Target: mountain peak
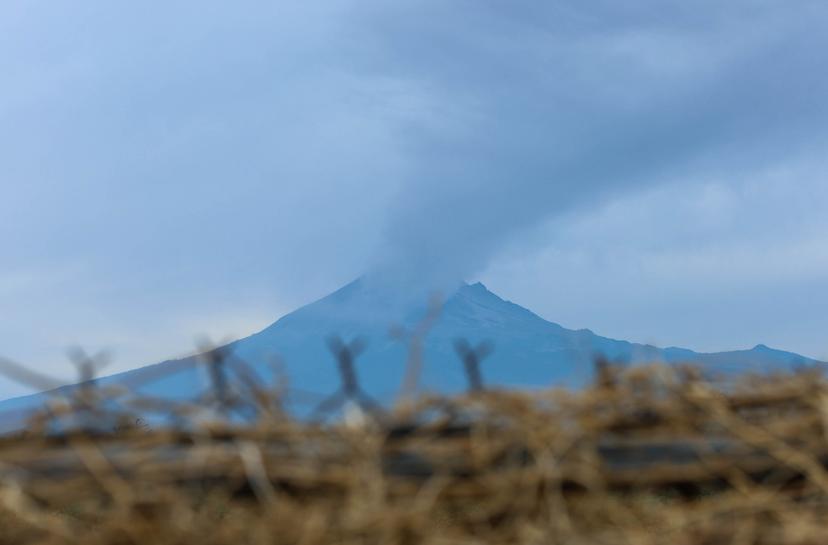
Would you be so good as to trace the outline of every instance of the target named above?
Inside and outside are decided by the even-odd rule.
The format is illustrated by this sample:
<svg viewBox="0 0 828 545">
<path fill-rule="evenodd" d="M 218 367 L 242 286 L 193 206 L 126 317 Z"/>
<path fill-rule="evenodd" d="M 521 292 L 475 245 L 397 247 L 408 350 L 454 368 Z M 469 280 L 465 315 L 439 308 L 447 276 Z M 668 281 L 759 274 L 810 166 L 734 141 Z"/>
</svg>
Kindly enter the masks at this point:
<svg viewBox="0 0 828 545">
<path fill-rule="evenodd" d="M 422 341 L 422 388 L 452 393 L 466 388 L 466 378 L 453 346 L 459 337 L 473 344 L 489 340 L 495 347 L 494 353 L 480 365 L 486 385 L 498 387 L 543 387 L 554 385 L 580 387 L 591 381 L 594 358 L 600 355 L 612 361 L 628 363 L 661 362 L 695 363 L 711 370 L 729 372 L 779 370 L 816 361 L 759 344 L 751 350 L 704 354 L 681 348 L 666 349 L 599 336 L 588 329 L 571 330 L 544 319 L 518 304 L 502 299 L 479 282 L 469 284 L 458 282 L 444 285 L 444 308 Z M 405 285 L 376 275 L 360 277 L 334 292 L 287 315 L 265 329 L 225 347 L 236 357 L 245 361 L 263 377 L 272 375 L 271 363 L 277 358 L 283 362 L 283 370 L 292 388 L 324 395 L 340 388 L 336 365 L 325 343 L 328 336 L 337 335 L 347 340 L 362 336 L 368 347 L 355 361 L 362 388 L 382 401 L 390 401 L 398 393 L 408 355 L 410 335 L 419 327 L 432 292 L 422 286 Z M 196 397 L 209 383 L 197 357 L 161 363 L 103 379 L 109 383 L 139 385 L 142 393 L 164 398 L 185 399 Z M 43 402 L 44 396 L 32 396 L 29 400 L 16 402 L 15 408 Z M 0 403 L 0 412 L 13 406 Z M 388 335 L 393 325 L 398 335 Z"/>
</svg>

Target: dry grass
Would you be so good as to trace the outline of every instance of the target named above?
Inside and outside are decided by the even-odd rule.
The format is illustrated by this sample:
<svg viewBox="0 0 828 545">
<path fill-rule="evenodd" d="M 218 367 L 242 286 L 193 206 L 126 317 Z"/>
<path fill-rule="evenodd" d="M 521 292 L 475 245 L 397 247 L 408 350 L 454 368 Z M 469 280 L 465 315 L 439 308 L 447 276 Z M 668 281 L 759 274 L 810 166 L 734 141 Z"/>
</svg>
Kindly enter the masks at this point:
<svg viewBox="0 0 828 545">
<path fill-rule="evenodd" d="M 303 544 L 642 544 L 823 544 L 828 542 L 828 476 L 824 467 L 828 457 L 828 387 L 822 375 L 805 373 L 755 378 L 725 385 L 698 380 L 692 371 L 653 367 L 621 372 L 605 369 L 597 387 L 583 392 L 483 392 L 455 398 L 421 397 L 366 425 L 312 425 L 284 417 L 264 392 L 250 392 L 262 410 L 254 423 L 241 425 L 215 419 L 184 430 L 129 427 L 110 433 L 38 433 L 0 439 L 0 544 Z"/>
</svg>

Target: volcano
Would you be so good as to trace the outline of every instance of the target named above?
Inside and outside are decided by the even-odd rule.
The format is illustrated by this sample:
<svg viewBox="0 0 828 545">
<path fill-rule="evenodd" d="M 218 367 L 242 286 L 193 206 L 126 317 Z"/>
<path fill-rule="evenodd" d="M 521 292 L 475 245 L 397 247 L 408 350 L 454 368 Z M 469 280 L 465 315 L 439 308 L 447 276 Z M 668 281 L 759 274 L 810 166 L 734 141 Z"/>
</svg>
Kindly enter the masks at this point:
<svg viewBox="0 0 828 545">
<path fill-rule="evenodd" d="M 591 380 L 596 356 L 626 365 L 655 362 L 696 364 L 707 370 L 724 373 L 785 370 L 820 363 L 807 357 L 761 345 L 745 350 L 714 353 L 701 353 L 678 347 L 664 348 L 602 337 L 587 329 L 571 330 L 544 319 L 521 306 L 498 297 L 482 284 L 459 284 L 447 291 L 439 312 L 422 340 L 422 371 L 418 379 L 420 389 L 448 393 L 467 389 L 467 377 L 456 350 L 458 339 L 473 347 L 484 341 L 494 350 L 479 366 L 485 386 L 536 389 L 551 386 L 583 387 Z M 274 363 L 288 381 L 289 390 L 322 396 L 340 387 L 340 378 L 326 340 L 334 335 L 348 342 L 358 337 L 366 349 L 356 358 L 356 370 L 362 389 L 381 402 L 391 402 L 400 392 L 410 347 L 410 338 L 428 311 L 427 294 L 400 296 L 399 290 L 361 278 L 319 300 L 291 312 L 263 330 L 222 347 L 223 352 L 247 363 L 263 381 L 272 380 Z M 210 386 L 210 378 L 199 355 L 168 361 L 99 379 L 102 383 L 126 385 L 143 394 L 179 400 L 193 399 Z M 0 402 L 0 413 L 21 414 L 42 402 L 44 393 Z"/>
</svg>

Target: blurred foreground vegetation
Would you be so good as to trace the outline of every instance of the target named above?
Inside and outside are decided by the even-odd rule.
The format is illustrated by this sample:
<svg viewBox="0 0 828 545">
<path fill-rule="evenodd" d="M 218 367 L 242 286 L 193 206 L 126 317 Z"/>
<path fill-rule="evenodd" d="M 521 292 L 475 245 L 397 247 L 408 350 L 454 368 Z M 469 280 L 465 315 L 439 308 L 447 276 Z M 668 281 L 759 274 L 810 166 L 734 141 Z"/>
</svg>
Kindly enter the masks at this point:
<svg viewBox="0 0 828 545">
<path fill-rule="evenodd" d="M 692 368 L 640 367 L 623 370 L 601 365 L 594 387 L 578 392 L 555 390 L 528 392 L 482 390 L 456 397 L 411 396 L 386 413 L 374 413 L 358 405 L 346 406 L 344 417 L 331 422 L 296 420 L 280 410 L 279 391 L 259 391 L 252 382 L 242 397 L 254 405 L 256 418 L 240 420 L 224 410 L 182 410 L 178 425 L 149 424 L 132 414 L 109 414 L 90 392 L 78 391 L 78 399 L 59 404 L 33 420 L 27 432 L 0 438 L 0 544 L 304 544 L 710 544 L 823 544 L 828 542 L 828 385 L 823 375 L 813 371 L 717 382 L 702 378 Z M 76 426 L 53 423 L 74 413 Z"/>
</svg>

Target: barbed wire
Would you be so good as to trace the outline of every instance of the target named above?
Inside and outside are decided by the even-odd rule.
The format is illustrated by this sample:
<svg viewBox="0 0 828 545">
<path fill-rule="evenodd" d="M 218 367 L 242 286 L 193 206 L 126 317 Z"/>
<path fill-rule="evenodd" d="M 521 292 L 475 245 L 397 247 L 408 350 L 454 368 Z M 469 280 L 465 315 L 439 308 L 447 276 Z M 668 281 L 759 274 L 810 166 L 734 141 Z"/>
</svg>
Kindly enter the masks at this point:
<svg viewBox="0 0 828 545">
<path fill-rule="evenodd" d="M 337 335 L 330 335 L 325 342 L 336 363 L 340 386 L 335 392 L 326 395 L 290 387 L 278 380 L 271 386 L 260 376 L 255 367 L 237 356 L 229 345 L 216 347 L 206 340 L 199 341 L 195 361 L 202 365 L 208 380 L 208 387 L 189 402 L 175 402 L 162 398 L 136 394 L 140 388 L 181 371 L 180 365 L 172 365 L 166 370 L 162 363 L 153 367 L 145 376 L 101 388 L 98 374 L 112 362 L 109 353 L 101 352 L 91 355 L 78 347 L 66 352 L 77 372 L 77 382 L 69 383 L 34 370 L 5 358 L 0 358 L 0 375 L 39 391 L 46 397 L 41 420 L 61 421 L 63 426 L 67 426 L 64 416 L 70 413 L 73 417 L 72 427 L 89 430 L 101 428 L 101 415 L 118 415 L 117 421 L 106 424 L 114 428 L 123 428 L 139 422 L 145 427 L 147 421 L 142 414 L 113 411 L 119 400 L 127 399 L 121 406 L 163 414 L 166 420 L 174 426 L 184 423 L 183 414 L 206 411 L 213 419 L 240 419 L 249 421 L 263 415 L 282 417 L 287 413 L 283 402 L 288 398 L 316 404 L 310 415 L 311 421 L 324 421 L 333 413 L 341 411 L 381 422 L 385 413 L 384 406 L 367 393 L 360 383 L 355 363 L 368 347 L 365 337 L 356 337 L 347 342 Z M 434 297 L 424 318 L 409 331 L 398 330 L 390 332 L 393 339 L 408 341 L 409 348 L 400 396 L 411 395 L 416 391 L 424 359 L 424 338 L 438 319 L 442 303 L 439 298 Z M 452 342 L 467 379 L 469 393 L 482 392 L 484 383 L 479 363 L 493 352 L 494 346 L 489 340 L 472 347 L 466 339 L 458 338 Z"/>
</svg>

